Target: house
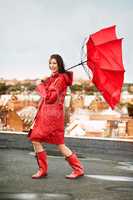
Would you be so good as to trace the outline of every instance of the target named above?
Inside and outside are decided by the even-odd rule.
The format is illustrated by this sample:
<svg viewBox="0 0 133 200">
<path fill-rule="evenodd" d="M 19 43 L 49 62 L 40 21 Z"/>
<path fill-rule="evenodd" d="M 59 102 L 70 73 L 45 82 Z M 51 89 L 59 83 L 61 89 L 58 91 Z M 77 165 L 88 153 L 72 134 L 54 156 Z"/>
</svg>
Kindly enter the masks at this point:
<svg viewBox="0 0 133 200">
<path fill-rule="evenodd" d="M 14 110 L 12 111 L 13 110 L 9 110 L 7 113 L 6 120 L 6 124 L 7 128 L 13 131 L 21 131 L 21 133 L 24 129 L 24 125 L 25 126 L 23 121 L 19 116 Z"/>
</svg>

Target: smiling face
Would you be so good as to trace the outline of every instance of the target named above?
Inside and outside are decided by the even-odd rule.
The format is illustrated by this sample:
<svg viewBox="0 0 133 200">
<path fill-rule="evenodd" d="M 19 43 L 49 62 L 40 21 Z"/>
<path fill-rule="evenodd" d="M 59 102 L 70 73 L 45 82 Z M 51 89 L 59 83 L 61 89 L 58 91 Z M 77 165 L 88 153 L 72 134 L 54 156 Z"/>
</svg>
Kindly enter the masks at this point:
<svg viewBox="0 0 133 200">
<path fill-rule="evenodd" d="M 53 58 L 49 60 L 49 67 L 52 73 L 53 74 L 57 72 L 58 72 L 58 64 L 55 58 Z"/>
</svg>

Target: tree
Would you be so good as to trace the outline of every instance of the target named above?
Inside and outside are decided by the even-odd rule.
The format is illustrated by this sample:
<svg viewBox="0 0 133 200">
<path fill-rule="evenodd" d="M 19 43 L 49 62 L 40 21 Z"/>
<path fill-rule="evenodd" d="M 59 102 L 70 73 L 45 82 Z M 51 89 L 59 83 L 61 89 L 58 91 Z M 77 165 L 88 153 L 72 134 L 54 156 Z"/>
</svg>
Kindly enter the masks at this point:
<svg viewBox="0 0 133 200">
<path fill-rule="evenodd" d="M 71 90 L 72 92 L 75 91 L 82 91 L 83 88 L 82 85 L 75 84 L 71 86 Z"/>
<path fill-rule="evenodd" d="M 9 86 L 8 86 L 4 83 L 0 83 L 0 95 L 5 94 L 7 93 Z"/>
</svg>

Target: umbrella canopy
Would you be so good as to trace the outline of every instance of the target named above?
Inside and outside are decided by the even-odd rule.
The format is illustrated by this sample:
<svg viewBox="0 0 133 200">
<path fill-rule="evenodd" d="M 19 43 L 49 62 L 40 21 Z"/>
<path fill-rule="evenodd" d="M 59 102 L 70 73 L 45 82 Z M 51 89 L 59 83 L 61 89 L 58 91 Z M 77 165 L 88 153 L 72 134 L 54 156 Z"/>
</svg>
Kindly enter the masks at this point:
<svg viewBox="0 0 133 200">
<path fill-rule="evenodd" d="M 93 74 L 93 78 L 92 80 L 95 85 L 100 92 L 111 107 L 113 109 L 118 104 L 120 100 L 120 96 L 124 78 L 124 68 L 122 60 L 122 39 L 118 39 L 116 35 L 116 31 L 115 30 L 116 26 L 112 26 L 101 30 L 93 34 L 92 33 L 86 43 L 87 51 L 87 65 L 91 70 Z"/>
</svg>

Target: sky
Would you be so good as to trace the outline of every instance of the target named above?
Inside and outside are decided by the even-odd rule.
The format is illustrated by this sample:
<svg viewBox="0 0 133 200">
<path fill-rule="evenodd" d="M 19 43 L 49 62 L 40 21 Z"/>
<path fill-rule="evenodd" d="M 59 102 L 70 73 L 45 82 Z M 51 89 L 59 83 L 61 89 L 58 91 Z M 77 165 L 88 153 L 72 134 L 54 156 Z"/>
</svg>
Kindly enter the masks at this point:
<svg viewBox="0 0 133 200">
<path fill-rule="evenodd" d="M 122 46 L 123 52 L 123 61 L 125 69 L 125 78 L 124 82 L 128 82 L 133 83 L 133 37 L 133 28 L 132 24 L 133 16 L 133 0 L 113 0 L 109 1 L 105 0 L 35 0 L 0 0 L 0 78 L 9 79 L 28 79 L 26 78 L 32 79 L 45 77 L 50 75 L 50 72 L 48 64 L 49 55 L 56 53 L 60 54 L 64 60 L 66 69 L 80 62 L 81 60 L 81 48 L 86 37 L 95 32 L 103 28 L 116 25 L 117 36 L 120 38 L 124 38 Z M 73 69 L 74 73 L 74 79 L 82 78 L 87 79 L 88 77 L 81 66 L 80 66 Z"/>
</svg>

